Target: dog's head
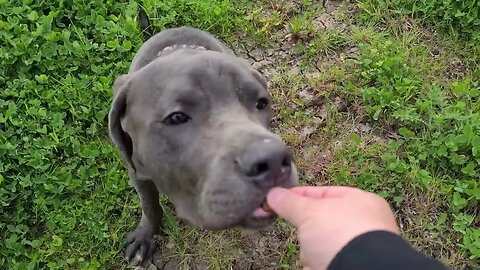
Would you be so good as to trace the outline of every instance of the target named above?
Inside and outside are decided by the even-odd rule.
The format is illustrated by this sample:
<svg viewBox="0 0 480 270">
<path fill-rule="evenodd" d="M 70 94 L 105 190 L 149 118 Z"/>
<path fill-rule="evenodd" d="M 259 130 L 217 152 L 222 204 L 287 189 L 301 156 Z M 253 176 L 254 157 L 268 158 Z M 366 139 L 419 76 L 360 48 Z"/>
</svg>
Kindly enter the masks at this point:
<svg viewBox="0 0 480 270">
<path fill-rule="evenodd" d="M 258 228 L 274 222 L 275 216 L 260 209 L 268 191 L 274 186 L 291 187 L 297 184 L 297 174 L 290 154 L 283 141 L 269 130 L 271 115 L 270 102 L 265 79 L 257 72 L 234 56 L 212 51 L 202 51 L 186 48 L 158 58 L 138 71 L 119 77 L 115 83 L 115 95 L 109 117 L 109 126 L 112 138 L 119 149 L 124 162 L 128 165 L 131 175 L 140 181 L 147 179 L 153 180 L 159 190 L 170 198 L 180 218 L 200 227 L 213 230 L 237 226 Z"/>
</svg>

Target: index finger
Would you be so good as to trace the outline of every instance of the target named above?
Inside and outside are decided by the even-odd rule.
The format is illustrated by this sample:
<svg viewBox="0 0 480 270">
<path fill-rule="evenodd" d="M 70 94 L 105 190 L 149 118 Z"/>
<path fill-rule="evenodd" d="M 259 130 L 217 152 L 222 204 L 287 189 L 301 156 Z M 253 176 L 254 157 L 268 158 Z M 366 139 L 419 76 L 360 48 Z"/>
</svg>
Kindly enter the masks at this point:
<svg viewBox="0 0 480 270">
<path fill-rule="evenodd" d="M 301 186 L 297 187 L 290 188 L 290 192 L 291 191 L 301 196 L 311 198 L 317 199 L 321 199 L 340 198 L 350 194 L 358 194 L 358 192 L 364 192 L 358 188 L 343 186 Z"/>
</svg>

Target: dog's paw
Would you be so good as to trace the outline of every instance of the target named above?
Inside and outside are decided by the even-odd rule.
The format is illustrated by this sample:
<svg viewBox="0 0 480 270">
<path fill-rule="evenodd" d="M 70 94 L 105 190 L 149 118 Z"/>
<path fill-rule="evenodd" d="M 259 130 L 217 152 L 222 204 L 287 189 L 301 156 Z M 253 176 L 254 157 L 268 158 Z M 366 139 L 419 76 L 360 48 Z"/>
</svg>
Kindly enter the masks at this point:
<svg viewBox="0 0 480 270">
<path fill-rule="evenodd" d="M 138 227 L 127 235 L 126 243 L 127 247 L 125 253 L 125 258 L 130 264 L 135 260 L 135 264 L 140 263 L 151 258 L 156 248 L 156 244 L 154 238 L 155 233 L 151 230 L 142 227 Z"/>
</svg>

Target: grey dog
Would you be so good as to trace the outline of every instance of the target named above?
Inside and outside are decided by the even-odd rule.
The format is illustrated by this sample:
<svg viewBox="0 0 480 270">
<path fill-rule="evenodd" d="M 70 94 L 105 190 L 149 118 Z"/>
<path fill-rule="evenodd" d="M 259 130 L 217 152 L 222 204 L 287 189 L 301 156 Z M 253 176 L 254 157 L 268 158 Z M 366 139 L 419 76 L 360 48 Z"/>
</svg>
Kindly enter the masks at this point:
<svg viewBox="0 0 480 270">
<path fill-rule="evenodd" d="M 289 151 L 281 138 L 270 131 L 271 111 L 266 79 L 209 33 L 189 27 L 180 27 L 166 30 L 151 36 L 147 34 L 147 39 L 135 56 L 128 73 L 118 77 L 114 84 L 114 97 L 109 115 L 109 129 L 111 137 L 117 147 L 141 202 L 142 216 L 137 228 L 127 235 L 126 259 L 130 261 L 135 254 L 142 260 L 150 258 L 155 248 L 154 235 L 160 233 L 163 213 L 158 194 L 165 194 L 171 201 L 178 217 L 188 223 L 203 229 L 218 230 L 236 227 L 261 228 L 274 222 L 277 216 L 260 208 L 269 190 L 276 186 L 291 187 L 296 185 L 298 176 Z M 149 19 L 143 16 L 142 25 Z"/>
</svg>

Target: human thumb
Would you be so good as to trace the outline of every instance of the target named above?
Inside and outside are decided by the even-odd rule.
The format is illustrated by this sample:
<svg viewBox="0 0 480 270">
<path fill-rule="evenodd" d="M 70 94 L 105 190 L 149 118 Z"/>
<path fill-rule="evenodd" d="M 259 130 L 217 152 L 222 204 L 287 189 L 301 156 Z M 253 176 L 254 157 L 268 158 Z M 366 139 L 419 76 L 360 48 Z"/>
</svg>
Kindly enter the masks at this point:
<svg viewBox="0 0 480 270">
<path fill-rule="evenodd" d="M 295 226 L 299 226 L 305 218 L 305 213 L 304 209 L 308 206 L 311 199 L 301 196 L 289 190 L 284 188 L 280 188 L 276 187 L 276 188 L 271 189 L 267 196 L 267 201 L 270 207 L 276 214 L 285 219 L 291 223 Z"/>
</svg>

